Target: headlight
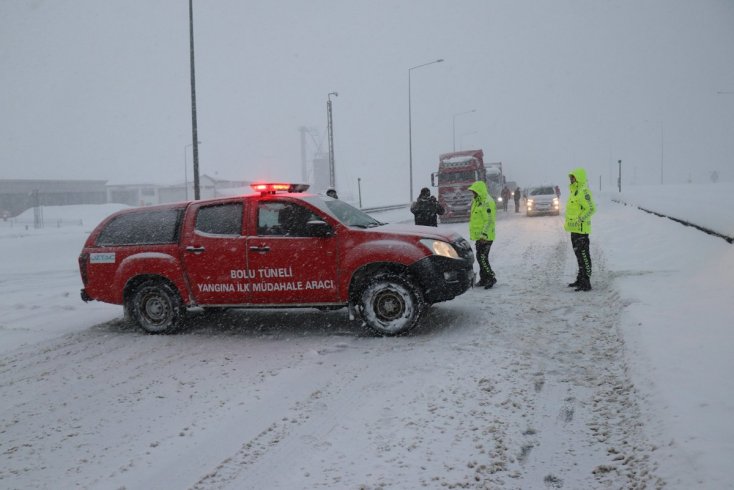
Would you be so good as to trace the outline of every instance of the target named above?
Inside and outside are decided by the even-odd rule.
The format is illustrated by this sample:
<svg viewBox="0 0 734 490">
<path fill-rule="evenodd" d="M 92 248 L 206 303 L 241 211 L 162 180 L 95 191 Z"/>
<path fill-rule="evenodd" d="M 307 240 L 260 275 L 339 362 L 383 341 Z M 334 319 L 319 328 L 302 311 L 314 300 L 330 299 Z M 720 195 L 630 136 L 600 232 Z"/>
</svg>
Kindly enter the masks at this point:
<svg viewBox="0 0 734 490">
<path fill-rule="evenodd" d="M 433 254 L 441 256 L 450 258 L 459 259 L 459 256 L 453 246 L 446 242 L 437 240 L 429 239 L 421 239 L 420 242 L 428 248 Z"/>
<path fill-rule="evenodd" d="M 553 198 L 553 203 L 554 205 L 558 205 L 559 203 L 559 201 L 557 197 L 555 198 Z"/>
<path fill-rule="evenodd" d="M 532 199 L 528 199 L 527 202 L 528 207 L 532 207 L 533 203 L 534 205 L 534 200 Z"/>
</svg>

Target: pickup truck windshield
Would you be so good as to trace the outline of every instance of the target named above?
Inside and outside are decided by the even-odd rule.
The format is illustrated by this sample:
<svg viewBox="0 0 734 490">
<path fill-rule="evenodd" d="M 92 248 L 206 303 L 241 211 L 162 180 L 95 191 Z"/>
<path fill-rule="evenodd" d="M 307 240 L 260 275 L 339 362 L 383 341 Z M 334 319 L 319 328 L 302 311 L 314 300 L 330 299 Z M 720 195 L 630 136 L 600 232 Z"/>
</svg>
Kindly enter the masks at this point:
<svg viewBox="0 0 734 490">
<path fill-rule="evenodd" d="M 341 200 L 328 198 L 324 199 L 307 199 L 308 202 L 322 209 L 326 208 L 327 211 L 342 223 L 350 227 L 369 228 L 380 226 L 386 224 L 377 220 L 366 213 L 352 206 Z"/>
</svg>

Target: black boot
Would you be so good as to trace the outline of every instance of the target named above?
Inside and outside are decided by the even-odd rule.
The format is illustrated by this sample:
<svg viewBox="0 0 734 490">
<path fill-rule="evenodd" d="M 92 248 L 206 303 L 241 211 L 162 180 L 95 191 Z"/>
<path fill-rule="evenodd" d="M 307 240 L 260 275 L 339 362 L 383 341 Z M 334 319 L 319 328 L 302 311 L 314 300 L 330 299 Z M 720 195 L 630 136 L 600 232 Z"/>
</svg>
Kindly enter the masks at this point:
<svg viewBox="0 0 734 490">
<path fill-rule="evenodd" d="M 578 287 L 581 279 L 581 275 L 579 274 L 577 274 L 576 280 L 573 282 L 568 284 L 568 288 L 569 287 L 575 288 Z"/>
<path fill-rule="evenodd" d="M 495 277 L 494 276 L 490 278 L 487 283 L 484 287 L 486 289 L 491 289 L 497 281 Z"/>
<path fill-rule="evenodd" d="M 589 277 L 583 277 L 579 279 L 577 287 L 576 286 L 575 291 L 589 291 L 593 288 L 591 286 Z"/>
</svg>

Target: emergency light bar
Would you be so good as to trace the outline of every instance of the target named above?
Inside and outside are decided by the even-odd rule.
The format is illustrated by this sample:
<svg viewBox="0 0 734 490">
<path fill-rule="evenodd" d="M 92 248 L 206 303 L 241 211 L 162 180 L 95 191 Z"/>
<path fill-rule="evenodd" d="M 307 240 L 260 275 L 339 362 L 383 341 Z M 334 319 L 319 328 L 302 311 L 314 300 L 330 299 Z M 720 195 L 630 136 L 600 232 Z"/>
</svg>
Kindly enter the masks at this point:
<svg viewBox="0 0 734 490">
<path fill-rule="evenodd" d="M 305 192 L 309 188 L 309 184 L 278 183 L 254 183 L 250 185 L 253 190 L 262 194 L 273 194 L 277 192 L 291 192 L 296 193 Z"/>
</svg>

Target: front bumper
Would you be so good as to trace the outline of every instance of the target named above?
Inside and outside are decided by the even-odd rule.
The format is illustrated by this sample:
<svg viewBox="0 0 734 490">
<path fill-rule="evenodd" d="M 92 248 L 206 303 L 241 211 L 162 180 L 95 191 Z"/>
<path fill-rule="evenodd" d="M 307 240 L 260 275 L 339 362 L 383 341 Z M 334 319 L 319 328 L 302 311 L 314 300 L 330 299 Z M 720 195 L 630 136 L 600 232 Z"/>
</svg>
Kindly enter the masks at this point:
<svg viewBox="0 0 734 490">
<path fill-rule="evenodd" d="M 555 214 L 559 213 L 559 208 L 551 203 L 541 203 L 531 206 L 527 206 L 527 214 Z"/>
<path fill-rule="evenodd" d="M 473 253 L 471 258 L 454 259 L 438 256 L 430 256 L 420 260 L 410 266 L 409 272 L 423 287 L 424 300 L 428 303 L 435 303 L 452 299 L 468 290 L 473 284 L 474 279 L 473 264 Z"/>
</svg>

